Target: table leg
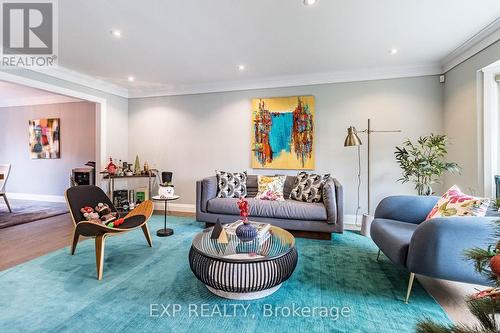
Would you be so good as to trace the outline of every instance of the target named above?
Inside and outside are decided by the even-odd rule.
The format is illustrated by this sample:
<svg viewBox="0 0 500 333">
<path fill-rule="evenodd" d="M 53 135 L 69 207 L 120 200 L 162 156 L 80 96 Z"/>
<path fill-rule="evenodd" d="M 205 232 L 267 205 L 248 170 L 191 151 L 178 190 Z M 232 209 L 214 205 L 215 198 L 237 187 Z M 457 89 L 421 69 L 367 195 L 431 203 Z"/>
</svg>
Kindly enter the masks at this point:
<svg viewBox="0 0 500 333">
<path fill-rule="evenodd" d="M 164 206 L 164 228 L 157 231 L 157 236 L 160 237 L 167 237 L 173 235 L 174 231 L 175 230 L 166 227 L 167 213 L 167 200 L 164 200 L 165 205 Z"/>
</svg>

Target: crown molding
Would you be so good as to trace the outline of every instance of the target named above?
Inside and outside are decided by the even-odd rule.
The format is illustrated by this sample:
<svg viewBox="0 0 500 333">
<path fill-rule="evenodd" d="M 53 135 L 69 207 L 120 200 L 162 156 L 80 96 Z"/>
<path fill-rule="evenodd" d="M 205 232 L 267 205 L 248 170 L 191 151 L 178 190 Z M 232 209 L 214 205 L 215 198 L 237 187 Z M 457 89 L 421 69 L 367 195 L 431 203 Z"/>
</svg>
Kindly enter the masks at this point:
<svg viewBox="0 0 500 333">
<path fill-rule="evenodd" d="M 500 18 L 497 19 L 484 28 L 483 29 L 454 50 L 452 52 L 442 59 L 441 63 L 444 72 L 446 72 L 483 50 L 500 39 Z"/>
<path fill-rule="evenodd" d="M 0 107 L 12 107 L 23 106 L 38 105 L 57 104 L 66 103 L 85 102 L 85 101 L 61 95 L 57 95 L 53 95 L 39 96 L 16 98 L 6 99 L 0 100 Z"/>
<path fill-rule="evenodd" d="M 45 69 L 39 68 L 28 69 L 31 71 L 35 72 L 63 80 L 107 93 L 115 95 L 126 98 L 130 97 L 129 96 L 128 89 L 108 82 L 98 78 L 75 71 L 66 68 L 61 66 L 56 67 L 58 68 L 49 68 Z"/>
<path fill-rule="evenodd" d="M 425 64 L 413 66 L 363 69 L 357 70 L 310 74 L 272 77 L 263 79 L 253 80 L 217 82 L 201 84 L 196 84 L 173 86 L 172 88 L 144 90 L 134 89 L 129 89 L 129 98 L 138 98 L 168 96 L 196 94 L 261 89 L 313 85 L 349 82 L 377 80 L 436 75 L 442 74 L 442 68 L 440 64 Z"/>
</svg>

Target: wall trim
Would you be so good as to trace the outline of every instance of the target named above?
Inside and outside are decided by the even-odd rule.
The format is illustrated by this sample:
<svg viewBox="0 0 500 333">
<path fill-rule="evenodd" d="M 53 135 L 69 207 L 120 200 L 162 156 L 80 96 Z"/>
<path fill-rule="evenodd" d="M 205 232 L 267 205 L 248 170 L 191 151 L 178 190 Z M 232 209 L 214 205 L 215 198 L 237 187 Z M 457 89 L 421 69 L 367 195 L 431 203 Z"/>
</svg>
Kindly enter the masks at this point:
<svg viewBox="0 0 500 333">
<path fill-rule="evenodd" d="M 500 18 L 498 18 L 476 34 L 470 38 L 442 59 L 441 63 L 443 68 L 443 72 L 447 72 L 456 66 L 473 56 L 497 41 L 500 40 Z"/>
<path fill-rule="evenodd" d="M 33 194 L 26 193 L 8 192 L 7 195 L 8 199 L 30 200 L 35 201 L 56 202 L 65 202 L 65 200 L 64 196 L 53 195 Z"/>
<path fill-rule="evenodd" d="M 39 73 L 59 79 L 67 81 L 100 91 L 111 94 L 127 98 L 129 97 L 128 89 L 106 81 L 90 75 L 84 74 L 80 72 L 68 69 L 59 65 L 57 68 L 38 68 L 28 69 L 31 71 Z"/>
<path fill-rule="evenodd" d="M 317 73 L 300 75 L 280 76 L 255 80 L 239 81 L 214 82 L 202 84 L 195 84 L 179 86 L 170 88 L 145 90 L 133 89 L 129 89 L 129 98 L 138 98 L 168 96 L 211 93 L 247 90 L 302 86 L 348 82 L 366 81 L 425 76 L 442 74 L 442 68 L 440 64 L 435 63 L 411 66 L 378 68 L 368 68 L 356 70 L 341 71 L 326 73 Z"/>
<path fill-rule="evenodd" d="M 419 64 L 411 66 L 376 68 L 367 68 L 356 70 L 338 71 L 327 73 L 315 73 L 299 75 L 279 76 L 264 78 L 255 80 L 216 82 L 197 84 L 178 85 L 171 87 L 147 89 L 128 89 L 122 86 L 108 82 L 103 79 L 65 68 L 61 65 L 57 68 L 43 69 L 28 69 L 32 71 L 101 91 L 126 98 L 138 98 L 196 94 L 260 89 L 264 89 L 334 83 L 365 81 L 401 78 L 443 74 L 484 49 L 500 39 L 500 18 L 497 19 L 467 40 L 451 52 L 438 63 Z"/>
<path fill-rule="evenodd" d="M 20 106 L 41 105 L 56 104 L 69 103 L 84 102 L 86 101 L 65 96 L 57 95 L 45 95 L 47 96 L 42 96 L 19 98 L 5 99 L 0 102 L 0 107 L 16 107 Z"/>
</svg>

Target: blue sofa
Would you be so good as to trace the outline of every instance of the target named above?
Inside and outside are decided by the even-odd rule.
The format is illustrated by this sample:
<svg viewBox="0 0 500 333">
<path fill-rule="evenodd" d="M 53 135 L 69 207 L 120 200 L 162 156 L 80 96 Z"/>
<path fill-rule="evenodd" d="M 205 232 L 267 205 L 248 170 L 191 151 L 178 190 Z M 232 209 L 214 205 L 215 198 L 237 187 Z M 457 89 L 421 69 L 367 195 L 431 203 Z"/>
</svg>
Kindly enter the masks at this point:
<svg viewBox="0 0 500 333">
<path fill-rule="evenodd" d="M 491 244 L 494 231 L 492 220 L 499 219 L 499 217 L 449 217 L 435 218 L 425 222 L 424 220 L 439 198 L 434 196 L 391 196 L 382 200 L 376 209 L 370 233 L 373 240 L 379 248 L 377 259 L 381 251 L 394 263 L 405 267 L 411 272 L 405 302 L 408 303 L 415 274 L 448 280 L 485 285 L 489 284 L 486 278 L 474 271 L 473 262 L 465 260 L 464 251 L 474 247 L 486 247 Z"/>
</svg>

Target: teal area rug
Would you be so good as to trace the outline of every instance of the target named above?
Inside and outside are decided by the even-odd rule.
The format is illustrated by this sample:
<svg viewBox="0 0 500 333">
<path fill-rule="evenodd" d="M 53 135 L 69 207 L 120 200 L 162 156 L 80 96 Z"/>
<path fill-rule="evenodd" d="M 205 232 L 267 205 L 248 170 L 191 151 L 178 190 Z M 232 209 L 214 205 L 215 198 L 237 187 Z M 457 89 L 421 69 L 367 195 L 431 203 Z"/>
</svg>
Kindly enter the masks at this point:
<svg viewBox="0 0 500 333">
<path fill-rule="evenodd" d="M 188 252 L 193 235 L 201 230 L 200 224 L 189 218 L 169 217 L 169 225 L 176 231 L 172 237 L 158 238 L 153 234 L 162 226 L 162 217 L 154 216 L 149 225 L 153 238 L 153 248 L 148 247 L 141 230 L 107 239 L 103 281 L 96 281 L 94 241 L 88 240 L 79 243 L 75 256 L 70 256 L 68 248 L 54 252 L 0 273 L 0 332 L 42 332 L 224 332 L 413 332 L 418 319 L 428 317 L 445 324 L 451 321 L 441 308 L 417 282 L 414 288 L 410 304 L 405 305 L 403 300 L 407 285 L 408 273 L 390 263 L 386 258 L 376 261 L 377 249 L 371 240 L 352 232 L 336 235 L 333 241 L 297 239 L 299 258 L 298 265 L 292 277 L 273 295 L 257 301 L 237 301 L 222 299 L 212 294 L 193 276 L 188 263 Z"/>
</svg>

